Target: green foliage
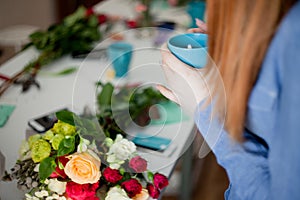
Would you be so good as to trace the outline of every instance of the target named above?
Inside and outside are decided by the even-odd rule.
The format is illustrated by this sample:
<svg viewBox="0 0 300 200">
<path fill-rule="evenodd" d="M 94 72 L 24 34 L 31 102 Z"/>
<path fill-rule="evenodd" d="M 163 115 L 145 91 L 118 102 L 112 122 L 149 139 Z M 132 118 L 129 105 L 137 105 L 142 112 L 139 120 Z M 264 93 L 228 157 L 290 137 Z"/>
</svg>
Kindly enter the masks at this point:
<svg viewBox="0 0 300 200">
<path fill-rule="evenodd" d="M 75 13 L 65 18 L 62 23 L 50 26 L 47 31 L 38 31 L 30 35 L 31 43 L 38 49 L 44 51 L 55 51 L 60 50 L 62 54 L 69 53 L 73 51 L 88 50 L 91 48 L 92 42 L 96 41 L 100 39 L 100 33 L 98 29 L 98 24 L 97 17 L 93 15 L 86 17 L 85 14 L 85 8 L 80 7 Z"/>
<path fill-rule="evenodd" d="M 101 39 L 101 33 L 99 32 L 97 16 L 93 15 L 87 17 L 85 14 L 87 10 L 83 7 L 79 7 L 76 12 L 69 16 L 64 19 L 61 23 L 50 26 L 47 31 L 37 31 L 30 35 L 31 43 L 27 47 L 31 45 L 35 46 L 41 53 L 39 57 L 26 65 L 25 68 L 28 70 L 32 68 L 37 65 L 42 66 L 66 54 L 70 53 L 74 51 L 84 51 L 92 49 L 93 42 L 97 41 Z"/>
<path fill-rule="evenodd" d="M 97 115 L 100 124 L 102 128 L 105 135 L 115 140 L 115 136 L 118 134 L 126 135 L 123 129 L 128 127 L 132 121 L 142 126 L 146 125 L 149 121 L 148 108 L 153 105 L 163 101 L 167 101 L 167 99 L 158 91 L 151 87 L 137 89 L 135 88 L 125 86 L 116 90 L 112 84 L 108 83 L 104 84 L 100 83 L 99 85 L 102 89 L 97 97 L 97 101 L 99 113 Z M 127 115 L 129 111 L 130 116 Z"/>
<path fill-rule="evenodd" d="M 55 161 L 55 157 L 48 157 L 44 159 L 40 162 L 39 171 L 39 176 L 41 181 L 43 181 L 51 175 L 54 171 L 56 167 L 57 166 Z"/>
<path fill-rule="evenodd" d="M 72 153 L 75 149 L 75 136 L 72 136 L 65 138 L 60 142 L 57 154 L 57 156 L 61 156 L 66 155 Z"/>
<path fill-rule="evenodd" d="M 70 112 L 71 111 L 61 110 L 63 111 L 56 112 L 56 115 L 57 119 L 61 121 L 69 124 L 75 126 L 74 117 L 75 117 L 74 113 Z"/>
</svg>

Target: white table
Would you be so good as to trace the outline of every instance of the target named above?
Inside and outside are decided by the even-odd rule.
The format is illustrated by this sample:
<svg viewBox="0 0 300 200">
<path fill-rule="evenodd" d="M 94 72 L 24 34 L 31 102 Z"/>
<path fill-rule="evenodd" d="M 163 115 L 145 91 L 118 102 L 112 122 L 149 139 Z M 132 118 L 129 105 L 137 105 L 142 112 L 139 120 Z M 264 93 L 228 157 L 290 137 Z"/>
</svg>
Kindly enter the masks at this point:
<svg viewBox="0 0 300 200">
<path fill-rule="evenodd" d="M 105 79 L 105 73 L 111 63 L 105 60 L 87 59 L 73 59 L 68 55 L 45 67 L 37 78 L 41 85 L 41 91 L 34 87 L 30 89 L 27 93 L 21 93 L 21 88 L 17 86 L 13 86 L 6 91 L 0 98 L 0 104 L 6 103 L 16 105 L 16 107 L 5 126 L 0 129 L 0 150 L 6 157 L 5 169 L 10 169 L 18 158 L 18 149 L 21 143 L 25 138 L 25 131 L 28 127 L 26 122 L 31 118 L 52 111 L 67 105 L 71 105 L 75 111 L 81 111 L 86 104 L 95 111 L 96 81 Z M 163 126 L 152 126 L 142 130 L 145 133 L 157 133 L 157 135 L 167 137 L 172 139 L 172 143 L 176 145 L 176 150 L 168 157 L 150 153 L 140 153 L 149 161 L 149 170 L 158 171 L 170 177 L 177 160 L 190 145 L 194 136 L 193 132 L 194 124 L 192 119 L 175 124 L 171 124 Z M 150 38 L 144 39 L 136 39 L 133 31 L 125 33 L 125 40 L 133 44 L 135 49 L 128 78 L 128 82 L 142 82 L 146 84 L 153 84 L 158 83 L 165 84 L 165 80 L 159 62 L 161 58 L 159 49 L 153 48 Z M 22 68 L 25 64 L 38 55 L 38 52 L 33 48 L 20 53 L 0 67 L 0 73 L 8 75 L 12 75 Z M 23 193 L 18 190 L 15 182 L 10 182 L 6 183 L 0 182 L 0 196 L 1 200 L 22 199 Z M 72 66 L 78 66 L 78 70 L 76 73 L 60 77 L 53 77 L 42 74 L 49 72 L 56 72 Z M 102 47 L 112 42 L 109 40 L 99 45 Z"/>
</svg>

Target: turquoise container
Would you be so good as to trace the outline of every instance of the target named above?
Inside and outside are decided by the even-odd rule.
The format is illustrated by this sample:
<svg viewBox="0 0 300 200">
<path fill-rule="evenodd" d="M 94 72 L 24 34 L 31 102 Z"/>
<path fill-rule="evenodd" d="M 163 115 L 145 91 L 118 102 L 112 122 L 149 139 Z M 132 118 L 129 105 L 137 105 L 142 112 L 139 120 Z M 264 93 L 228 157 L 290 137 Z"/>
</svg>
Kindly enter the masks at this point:
<svg viewBox="0 0 300 200">
<path fill-rule="evenodd" d="M 107 50 L 108 56 L 110 60 L 112 63 L 113 68 L 115 72 L 116 77 L 120 78 L 121 77 L 126 76 L 127 73 L 129 68 L 132 56 L 132 53 L 133 47 L 130 43 L 124 42 L 117 42 L 110 45 Z"/>
<path fill-rule="evenodd" d="M 206 66 L 208 54 L 207 51 L 207 42 L 208 38 L 207 34 L 197 33 L 188 33 L 186 34 L 181 34 L 174 36 L 168 40 L 168 47 L 171 52 L 180 60 L 190 66 L 196 68 L 202 68 Z"/>
</svg>

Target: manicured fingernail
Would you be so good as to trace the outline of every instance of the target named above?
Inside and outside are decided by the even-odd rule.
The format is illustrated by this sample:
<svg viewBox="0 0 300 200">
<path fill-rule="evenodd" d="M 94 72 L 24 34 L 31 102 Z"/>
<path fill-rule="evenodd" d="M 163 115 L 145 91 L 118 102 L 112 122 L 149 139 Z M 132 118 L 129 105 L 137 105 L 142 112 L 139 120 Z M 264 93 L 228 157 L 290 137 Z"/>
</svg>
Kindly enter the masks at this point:
<svg viewBox="0 0 300 200">
<path fill-rule="evenodd" d="M 195 19 L 197 25 L 202 25 L 203 23 L 203 21 L 197 18 L 195 18 Z"/>
</svg>

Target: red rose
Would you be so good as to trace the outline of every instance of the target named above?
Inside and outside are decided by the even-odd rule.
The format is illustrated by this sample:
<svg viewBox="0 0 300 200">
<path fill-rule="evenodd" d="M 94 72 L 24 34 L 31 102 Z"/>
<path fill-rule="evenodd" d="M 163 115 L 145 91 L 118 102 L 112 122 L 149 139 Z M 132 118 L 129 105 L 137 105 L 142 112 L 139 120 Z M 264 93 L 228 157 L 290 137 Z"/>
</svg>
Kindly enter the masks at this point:
<svg viewBox="0 0 300 200">
<path fill-rule="evenodd" d="M 112 183 L 116 183 L 122 179 L 123 177 L 118 170 L 109 168 L 110 167 L 108 167 L 104 169 L 103 174 L 104 178 L 109 182 Z"/>
<path fill-rule="evenodd" d="M 67 176 L 64 171 L 64 169 L 60 169 L 58 165 L 58 162 L 60 162 L 64 167 L 69 160 L 69 159 L 64 156 L 62 156 L 60 157 L 57 159 L 56 158 L 57 167 L 56 167 L 54 172 L 52 172 L 52 175 L 51 173 L 50 178 L 56 178 L 61 177 L 65 179 Z"/>
<path fill-rule="evenodd" d="M 90 17 L 88 16 L 94 15 L 94 11 L 93 8 L 88 8 L 86 11 L 85 16 Z"/>
<path fill-rule="evenodd" d="M 74 200 L 82 200 L 95 199 L 99 199 L 94 195 L 96 195 L 96 191 L 99 186 L 99 184 L 98 182 L 93 184 L 78 184 L 74 182 L 68 182 L 66 186 L 66 192 L 67 196 Z"/>
<path fill-rule="evenodd" d="M 103 14 L 101 14 L 97 16 L 98 20 L 98 22 L 100 25 L 106 22 L 107 20 L 107 16 Z"/>
<path fill-rule="evenodd" d="M 154 174 L 153 178 L 153 182 L 155 186 L 156 187 L 161 190 L 162 189 L 166 187 L 169 183 L 167 177 L 159 173 L 155 173 L 157 174 Z"/>
<path fill-rule="evenodd" d="M 139 173 L 143 172 L 147 170 L 147 161 L 141 157 L 139 156 L 135 156 L 137 157 L 132 158 L 129 163 L 129 165 L 134 171 L 135 169 L 135 172 Z"/>
<path fill-rule="evenodd" d="M 160 193 L 160 192 L 153 184 L 149 183 L 147 185 L 147 189 L 149 194 L 152 198 L 157 199 L 159 197 Z"/>
<path fill-rule="evenodd" d="M 121 187 L 126 191 L 128 196 L 131 198 L 135 196 L 140 193 L 141 193 L 142 189 L 142 185 L 137 181 L 139 180 L 134 179 L 130 179 L 126 181 L 124 181 L 121 185 Z"/>
</svg>

